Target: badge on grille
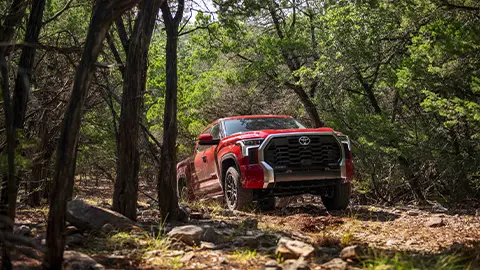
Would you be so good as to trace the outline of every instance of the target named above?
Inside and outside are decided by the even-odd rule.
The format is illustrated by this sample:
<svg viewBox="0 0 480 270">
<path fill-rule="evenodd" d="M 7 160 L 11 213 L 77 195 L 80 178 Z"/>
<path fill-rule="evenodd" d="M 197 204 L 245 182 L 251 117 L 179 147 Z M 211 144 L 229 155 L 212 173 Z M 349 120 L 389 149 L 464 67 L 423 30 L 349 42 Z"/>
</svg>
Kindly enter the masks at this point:
<svg viewBox="0 0 480 270">
<path fill-rule="evenodd" d="M 303 136 L 299 138 L 299 142 L 300 144 L 305 146 L 310 144 L 311 141 L 309 137 L 305 136 Z"/>
</svg>

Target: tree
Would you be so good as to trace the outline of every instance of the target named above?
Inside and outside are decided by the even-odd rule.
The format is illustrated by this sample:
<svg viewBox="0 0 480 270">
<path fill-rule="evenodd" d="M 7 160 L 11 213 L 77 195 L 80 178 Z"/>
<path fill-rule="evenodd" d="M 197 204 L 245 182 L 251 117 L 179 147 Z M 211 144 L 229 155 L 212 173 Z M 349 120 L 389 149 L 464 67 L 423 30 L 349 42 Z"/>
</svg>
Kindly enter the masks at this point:
<svg viewBox="0 0 480 270">
<path fill-rule="evenodd" d="M 47 237 L 47 242 L 48 250 L 46 254 L 46 262 L 45 267 L 52 269 L 62 269 L 62 264 L 65 239 L 64 231 L 67 200 L 72 191 L 74 180 L 76 153 L 83 106 L 85 102 L 86 94 L 93 76 L 93 70 L 98 56 L 102 47 L 102 43 L 109 28 L 112 22 L 120 16 L 124 11 L 129 9 L 136 4 L 139 0 L 100 0 L 96 2 L 89 28 L 81 59 L 76 71 L 74 83 L 70 99 L 61 128 L 56 157 L 55 173 L 53 179 L 50 197 L 50 207 L 48 216 Z"/>
<path fill-rule="evenodd" d="M 176 158 L 177 118 L 177 95 L 178 91 L 177 50 L 179 25 L 183 16 L 184 4 L 184 0 L 178 0 L 175 15 L 173 16 L 168 2 L 166 1 L 161 5 L 162 15 L 164 22 L 167 36 L 166 47 L 166 84 L 165 103 L 163 127 L 163 142 L 161 151 L 160 168 L 157 181 L 158 181 L 157 188 L 160 211 L 162 220 L 176 220 L 182 218 L 182 213 L 178 205 L 178 199 L 176 189 Z"/>
<path fill-rule="evenodd" d="M 248 4 L 240 0 L 235 1 L 215 1 L 219 9 L 219 17 L 224 27 L 229 28 L 229 34 L 234 42 L 227 42 L 227 46 L 234 51 L 239 58 L 245 61 L 250 68 L 256 69 L 255 73 L 260 76 L 266 76 L 277 83 L 277 87 L 289 89 L 294 92 L 301 103 L 313 127 L 324 127 L 324 121 L 320 116 L 313 99 L 317 91 L 322 85 L 319 80 L 314 80 L 306 84 L 301 84 L 299 73 L 303 68 L 308 67 L 319 58 L 317 41 L 309 1 L 302 2 L 278 1 L 273 0 L 263 1 L 249 1 Z M 257 22 L 262 22 L 262 26 L 258 26 Z M 300 14 L 305 18 L 300 21 Z M 265 29 L 269 34 L 263 34 Z"/>
<path fill-rule="evenodd" d="M 118 160 L 117 161 L 117 170 L 113 201 L 113 209 L 133 220 L 136 220 L 136 213 L 138 193 L 138 176 L 140 163 L 138 150 L 139 130 L 141 118 L 141 109 L 143 105 L 143 97 L 145 90 L 147 72 L 148 52 L 157 14 L 163 2 L 162 0 L 146 0 L 140 4 L 132 35 L 128 43 L 123 45 L 127 56 L 123 77 L 123 91 L 121 105 L 121 113 L 119 123 L 119 135 L 117 149 Z"/>
<path fill-rule="evenodd" d="M 30 84 L 32 77 L 32 70 L 38 45 L 37 43 L 42 24 L 43 14 L 45 6 L 45 0 L 33 0 L 29 19 L 27 25 L 24 42 L 26 46 L 23 47 L 18 68 L 15 85 L 13 100 L 14 122 L 14 127 L 17 131 L 23 131 L 25 119 L 25 115 L 27 110 L 28 95 L 30 88 Z M 30 198 L 30 204 L 36 206 L 40 205 L 40 198 L 37 189 L 39 186 L 39 182 L 35 182 L 31 181 L 31 189 L 34 194 Z"/>
</svg>

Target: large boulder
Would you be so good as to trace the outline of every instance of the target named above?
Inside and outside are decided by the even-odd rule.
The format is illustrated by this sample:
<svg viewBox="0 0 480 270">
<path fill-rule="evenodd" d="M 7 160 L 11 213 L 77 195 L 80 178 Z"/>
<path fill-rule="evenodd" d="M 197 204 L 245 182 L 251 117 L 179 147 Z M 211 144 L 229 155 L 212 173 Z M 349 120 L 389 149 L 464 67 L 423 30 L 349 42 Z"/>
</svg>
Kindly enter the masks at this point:
<svg viewBox="0 0 480 270">
<path fill-rule="evenodd" d="M 349 246 L 344 248 L 340 253 L 340 258 L 347 260 L 348 259 L 358 259 L 364 256 L 364 251 L 360 246 L 354 245 L 353 246 Z"/>
<path fill-rule="evenodd" d="M 339 258 L 335 258 L 328 262 L 321 265 L 321 269 L 336 270 L 347 270 L 348 268 L 348 263 Z"/>
<path fill-rule="evenodd" d="M 65 251 L 64 254 L 63 269 L 66 270 L 105 270 L 104 266 L 103 266 L 87 255 L 80 252 L 74 251 Z"/>
<path fill-rule="evenodd" d="M 167 235 L 173 239 L 176 239 L 186 244 L 191 246 L 195 245 L 200 246 L 201 241 L 210 242 L 216 242 L 218 235 L 211 227 L 207 226 L 203 228 L 199 226 L 193 225 L 187 225 L 185 226 L 181 226 L 173 228 Z"/>
<path fill-rule="evenodd" d="M 276 251 L 276 254 L 286 259 L 297 259 L 301 257 L 306 258 L 311 257 L 315 250 L 313 246 L 303 242 L 291 239 L 286 237 L 283 237 L 279 240 Z"/>
<path fill-rule="evenodd" d="M 130 230 L 135 223 L 131 220 L 124 216 L 118 213 L 108 209 L 95 206 L 89 204 L 84 201 L 80 200 L 73 200 L 67 203 L 67 214 L 66 218 L 69 223 L 74 226 L 81 230 L 96 230 L 100 231 L 105 224 L 111 224 L 115 230 Z"/>
</svg>

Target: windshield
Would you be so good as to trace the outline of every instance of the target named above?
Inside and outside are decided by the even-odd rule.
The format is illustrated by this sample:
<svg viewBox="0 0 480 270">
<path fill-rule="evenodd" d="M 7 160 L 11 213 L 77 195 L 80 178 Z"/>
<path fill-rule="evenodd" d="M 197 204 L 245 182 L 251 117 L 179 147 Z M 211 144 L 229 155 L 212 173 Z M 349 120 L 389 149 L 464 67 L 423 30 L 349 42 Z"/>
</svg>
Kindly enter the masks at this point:
<svg viewBox="0 0 480 270">
<path fill-rule="evenodd" d="M 268 118 L 250 118 L 238 119 L 226 120 L 225 123 L 226 132 L 227 136 L 237 133 L 250 131 L 254 131 L 272 129 L 293 129 L 306 128 L 296 120 L 292 118 L 274 118 L 270 117 Z"/>
</svg>

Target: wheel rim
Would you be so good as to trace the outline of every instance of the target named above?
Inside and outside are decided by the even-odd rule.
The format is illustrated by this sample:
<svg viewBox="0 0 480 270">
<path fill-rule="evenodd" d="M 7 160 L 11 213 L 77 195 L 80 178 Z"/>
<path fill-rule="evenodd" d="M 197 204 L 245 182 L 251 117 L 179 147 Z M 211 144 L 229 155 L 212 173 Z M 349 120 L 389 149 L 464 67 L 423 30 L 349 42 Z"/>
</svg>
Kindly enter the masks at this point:
<svg viewBox="0 0 480 270">
<path fill-rule="evenodd" d="M 226 190 L 226 200 L 229 208 L 234 208 L 237 200 L 237 189 L 236 182 L 234 176 L 230 173 L 229 172 L 226 176 L 225 182 Z"/>
</svg>

